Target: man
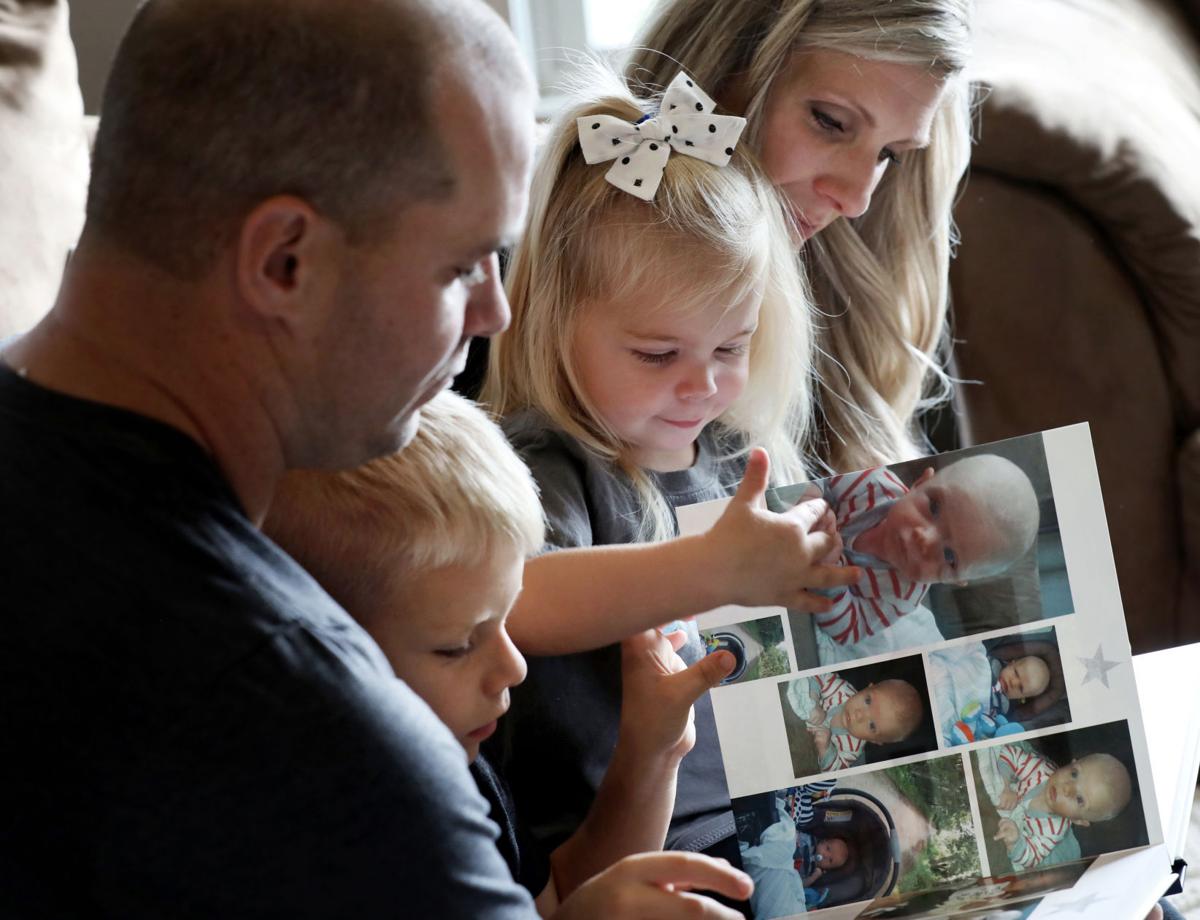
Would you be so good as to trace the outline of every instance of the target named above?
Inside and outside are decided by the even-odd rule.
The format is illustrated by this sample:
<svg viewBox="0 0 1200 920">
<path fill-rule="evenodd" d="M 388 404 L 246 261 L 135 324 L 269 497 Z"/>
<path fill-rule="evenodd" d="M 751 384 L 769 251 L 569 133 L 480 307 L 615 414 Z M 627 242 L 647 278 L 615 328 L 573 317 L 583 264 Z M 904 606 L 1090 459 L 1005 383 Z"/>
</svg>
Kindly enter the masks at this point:
<svg viewBox="0 0 1200 920">
<path fill-rule="evenodd" d="M 521 225 L 531 156 L 532 89 L 500 21 L 473 0 L 151 0 L 138 11 L 113 65 L 95 150 L 86 224 L 54 309 L 33 331 L 4 350 L 0 378 L 0 500 L 6 532 L 1 570 L 5 635 L 0 645 L 0 916 L 528 917 L 534 911 L 493 848 L 494 831 L 454 738 L 390 671 L 378 648 L 311 579 L 255 529 L 285 468 L 351 466 L 400 447 L 413 435 L 421 406 L 460 371 L 470 337 L 495 333 L 508 321 L 494 254 Z M 562 917 L 600 915 L 619 886 L 626 905 L 696 885 L 744 897 L 742 877 L 725 866 L 683 855 L 636 859 L 563 905 Z"/>
</svg>

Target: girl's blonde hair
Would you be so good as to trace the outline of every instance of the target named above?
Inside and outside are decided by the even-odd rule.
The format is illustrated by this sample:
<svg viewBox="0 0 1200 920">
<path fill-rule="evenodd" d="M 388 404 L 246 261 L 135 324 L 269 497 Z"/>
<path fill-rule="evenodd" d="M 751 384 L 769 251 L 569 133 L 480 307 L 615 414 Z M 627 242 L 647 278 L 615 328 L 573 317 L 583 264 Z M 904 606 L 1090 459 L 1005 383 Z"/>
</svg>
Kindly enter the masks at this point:
<svg viewBox="0 0 1200 920">
<path fill-rule="evenodd" d="M 512 309 L 512 326 L 494 340 L 481 398 L 499 416 L 534 407 L 599 457 L 613 463 L 630 478 L 644 509 L 641 538 L 658 540 L 674 534 L 674 515 L 648 474 L 630 461 L 629 448 L 603 422 L 580 387 L 573 359 L 575 330 L 582 312 L 605 303 L 641 299 L 649 309 L 681 310 L 694 301 L 722 297 L 732 306 L 751 293 L 762 295 L 758 326 L 750 345 L 748 382 L 742 395 L 717 422 L 722 453 L 731 457 L 760 444 L 769 450 L 775 473 L 787 481 L 806 477 L 800 451 L 808 433 L 811 397 L 808 380 L 811 367 L 810 298 L 790 243 L 783 208 L 777 195 L 741 146 L 725 168 L 672 152 L 653 202 L 643 202 L 605 181 L 609 164 L 586 165 L 579 145 L 576 117 L 609 114 L 630 122 L 657 111 L 659 100 L 636 100 L 614 73 L 591 75 L 592 99 L 568 108 L 542 149 L 533 185 L 528 226 L 513 255 L 505 284 Z M 597 80 L 605 94 L 596 95 Z"/>
<path fill-rule="evenodd" d="M 888 169 L 865 216 L 836 222 L 805 244 L 804 255 L 818 306 L 825 314 L 818 340 L 817 372 L 820 388 L 814 452 L 833 472 L 857 469 L 917 455 L 913 420 L 917 411 L 950 395 L 949 381 L 940 365 L 948 302 L 948 269 L 955 237 L 951 214 L 957 188 L 970 156 L 970 89 L 963 72 L 970 46 L 969 0 L 668 0 L 640 37 L 625 72 L 634 92 L 652 92 L 682 67 L 716 98 L 744 98 L 748 144 L 757 150 L 765 107 L 773 84 L 795 51 L 819 49 L 925 68 L 946 80 L 945 99 L 934 118 L 929 147 L 905 153 L 903 165 Z"/>
</svg>

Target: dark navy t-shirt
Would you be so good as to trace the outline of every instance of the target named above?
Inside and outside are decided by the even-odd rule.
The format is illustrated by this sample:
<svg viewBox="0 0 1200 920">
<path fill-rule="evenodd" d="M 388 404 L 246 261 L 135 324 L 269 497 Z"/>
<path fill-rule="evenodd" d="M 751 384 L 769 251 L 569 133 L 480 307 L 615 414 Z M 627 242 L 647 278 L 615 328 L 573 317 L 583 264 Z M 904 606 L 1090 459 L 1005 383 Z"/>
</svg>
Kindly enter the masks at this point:
<svg viewBox="0 0 1200 920">
<path fill-rule="evenodd" d="M 412 917 L 533 918 L 529 894 L 515 884 L 494 843 L 496 832 L 457 742 L 423 702 L 395 677 L 374 642 L 295 563 L 251 525 L 208 454 L 180 432 L 135 414 L 49 392 L 0 366 L 0 617 L 0 917 Z"/>
</svg>

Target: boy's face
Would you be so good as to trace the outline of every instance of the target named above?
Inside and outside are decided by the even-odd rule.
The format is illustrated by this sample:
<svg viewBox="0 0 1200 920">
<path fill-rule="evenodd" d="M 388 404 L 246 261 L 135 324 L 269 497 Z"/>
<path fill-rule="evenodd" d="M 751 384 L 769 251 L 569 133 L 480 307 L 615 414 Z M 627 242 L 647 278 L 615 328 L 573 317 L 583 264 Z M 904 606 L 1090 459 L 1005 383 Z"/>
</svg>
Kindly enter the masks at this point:
<svg viewBox="0 0 1200 920">
<path fill-rule="evenodd" d="M 839 868 L 845 865 L 848 859 L 848 844 L 840 838 L 828 838 L 817 841 L 816 852 L 821 858 L 820 867 L 825 870 Z"/>
<path fill-rule="evenodd" d="M 1047 782 L 1046 799 L 1050 809 L 1055 814 L 1067 818 L 1076 824 L 1087 826 L 1093 821 L 1102 820 L 1103 816 L 1112 813 L 1114 803 L 1110 786 L 1110 777 L 1103 767 L 1093 758 L 1083 758 L 1064 765 L 1054 772 Z"/>
<path fill-rule="evenodd" d="M 908 703 L 902 696 L 897 685 L 887 682 L 880 685 L 871 684 L 863 690 L 858 692 L 845 703 L 843 711 L 847 729 L 853 736 L 862 740 L 882 744 L 901 740 L 907 735 L 905 713 Z"/>
<path fill-rule="evenodd" d="M 894 502 L 879 527 L 880 553 L 884 561 L 908 580 L 927 583 L 958 583 L 968 577 L 971 568 L 988 561 L 995 555 L 994 538 L 985 516 L 970 495 L 958 487 L 941 486 L 932 468 L 928 468 L 917 480 L 909 492 Z"/>
<path fill-rule="evenodd" d="M 480 743 L 492 734 L 509 705 L 509 688 L 520 683 L 526 675 L 526 663 L 507 635 L 504 622 L 521 588 L 524 558 L 509 542 L 499 540 L 488 559 L 476 566 L 454 565 L 439 569 L 412 573 L 395 585 L 365 624 L 391 663 L 396 674 L 421 696 L 460 741 L 472 762 L 478 754 Z"/>
<path fill-rule="evenodd" d="M 1027 656 L 1011 662 L 1001 670 L 998 679 L 1003 693 L 1010 699 L 1025 699 L 1039 696 L 1047 689 L 1050 678 L 1049 668 L 1043 660 L 1035 656 Z"/>
</svg>

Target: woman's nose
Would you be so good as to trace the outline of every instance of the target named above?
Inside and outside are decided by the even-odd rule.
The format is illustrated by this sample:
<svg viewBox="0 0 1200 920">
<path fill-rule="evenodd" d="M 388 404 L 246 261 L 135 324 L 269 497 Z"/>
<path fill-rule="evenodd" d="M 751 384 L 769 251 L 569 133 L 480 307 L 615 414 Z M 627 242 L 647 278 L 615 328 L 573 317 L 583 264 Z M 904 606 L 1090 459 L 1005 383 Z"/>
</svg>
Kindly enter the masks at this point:
<svg viewBox="0 0 1200 920">
<path fill-rule="evenodd" d="M 847 158 L 838 163 L 834 170 L 817 184 L 819 191 L 829 200 L 833 207 L 842 217 L 857 218 L 867 211 L 879 179 L 879 171 L 877 161 L 853 160 Z"/>
</svg>

